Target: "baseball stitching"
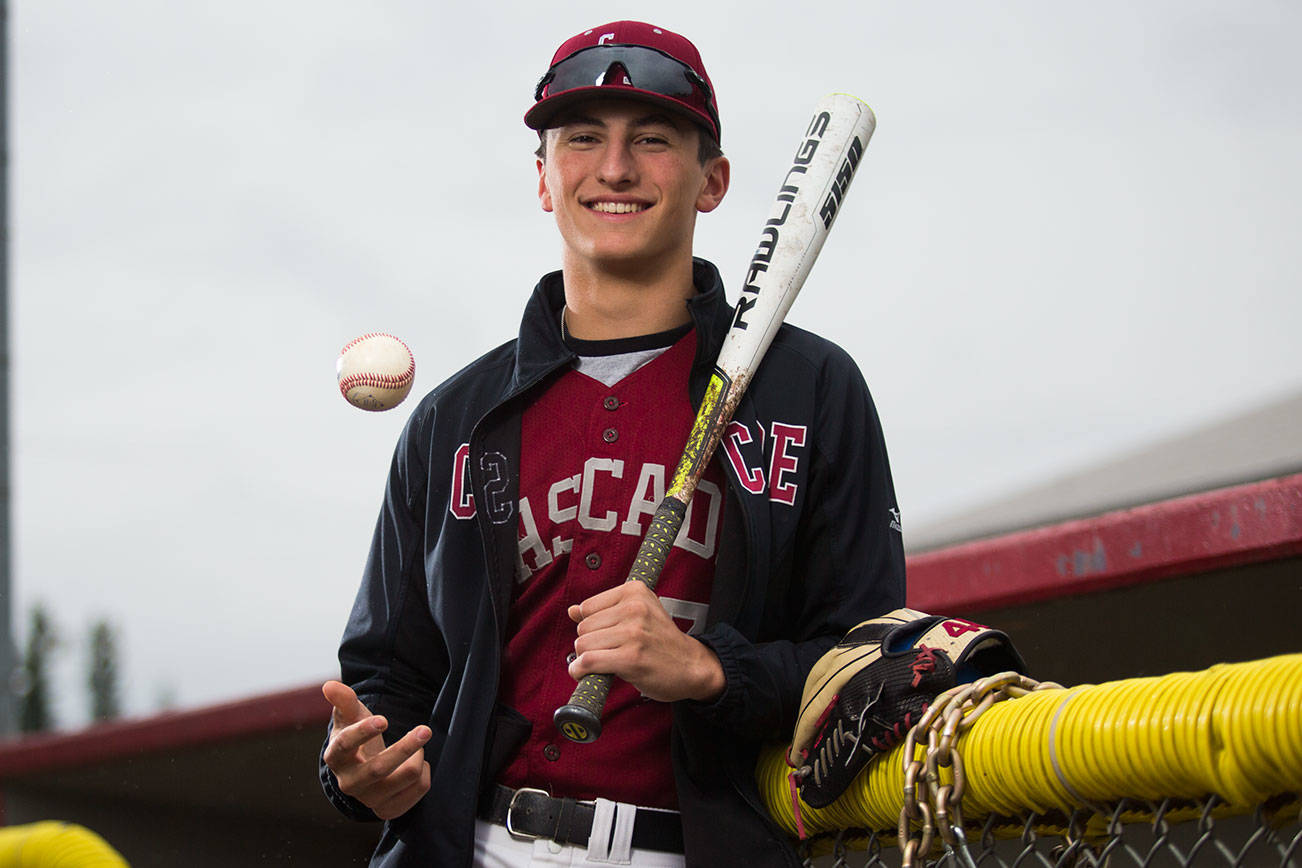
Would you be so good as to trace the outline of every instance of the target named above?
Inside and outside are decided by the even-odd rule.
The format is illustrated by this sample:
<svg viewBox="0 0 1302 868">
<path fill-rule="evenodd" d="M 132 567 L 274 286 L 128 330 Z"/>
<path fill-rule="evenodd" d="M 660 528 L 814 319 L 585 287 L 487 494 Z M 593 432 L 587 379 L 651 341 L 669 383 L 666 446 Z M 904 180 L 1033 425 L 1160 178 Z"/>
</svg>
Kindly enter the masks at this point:
<svg viewBox="0 0 1302 868">
<path fill-rule="evenodd" d="M 350 375 L 340 381 L 340 391 L 346 396 L 348 391 L 355 386 L 364 386 L 394 388 L 400 388 L 408 384 L 411 380 L 411 373 L 402 376 L 370 374 L 358 374 Z"/>
<path fill-rule="evenodd" d="M 358 386 L 364 386 L 388 388 L 400 388 L 410 383 L 414 377 L 415 369 L 414 357 L 409 348 L 402 340 L 388 333 L 367 333 L 347 343 L 340 352 L 341 356 L 364 341 L 376 337 L 387 337 L 396 341 L 406 350 L 409 361 L 408 369 L 403 374 L 391 375 L 368 373 L 358 373 L 349 375 L 339 381 L 340 393 L 346 397 L 349 390 Z"/>
</svg>

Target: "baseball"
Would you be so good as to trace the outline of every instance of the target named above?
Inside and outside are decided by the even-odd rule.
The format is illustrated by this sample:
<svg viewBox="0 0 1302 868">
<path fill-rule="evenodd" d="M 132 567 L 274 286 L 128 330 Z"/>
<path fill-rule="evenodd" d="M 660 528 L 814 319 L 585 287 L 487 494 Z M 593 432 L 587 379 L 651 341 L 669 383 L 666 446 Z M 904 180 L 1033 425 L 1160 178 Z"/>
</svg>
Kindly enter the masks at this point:
<svg viewBox="0 0 1302 868">
<path fill-rule="evenodd" d="M 415 369 L 414 357 L 405 343 L 393 335 L 382 333 L 368 333 L 357 338 L 345 345 L 339 355 L 336 366 L 339 389 L 344 398 L 355 407 L 370 411 L 383 411 L 395 407 L 405 399 L 413 384 Z"/>
</svg>

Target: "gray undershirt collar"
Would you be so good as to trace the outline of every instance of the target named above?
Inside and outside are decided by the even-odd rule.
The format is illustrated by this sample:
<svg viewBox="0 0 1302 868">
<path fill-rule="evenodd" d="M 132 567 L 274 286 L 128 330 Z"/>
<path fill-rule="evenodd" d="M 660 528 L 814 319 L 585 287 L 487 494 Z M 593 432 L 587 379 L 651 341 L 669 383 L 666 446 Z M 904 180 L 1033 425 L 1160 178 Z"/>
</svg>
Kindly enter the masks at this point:
<svg viewBox="0 0 1302 868">
<path fill-rule="evenodd" d="M 658 348 L 603 356 L 580 356 L 575 365 L 577 371 L 610 387 L 616 384 L 665 352 L 669 347 Z"/>
</svg>

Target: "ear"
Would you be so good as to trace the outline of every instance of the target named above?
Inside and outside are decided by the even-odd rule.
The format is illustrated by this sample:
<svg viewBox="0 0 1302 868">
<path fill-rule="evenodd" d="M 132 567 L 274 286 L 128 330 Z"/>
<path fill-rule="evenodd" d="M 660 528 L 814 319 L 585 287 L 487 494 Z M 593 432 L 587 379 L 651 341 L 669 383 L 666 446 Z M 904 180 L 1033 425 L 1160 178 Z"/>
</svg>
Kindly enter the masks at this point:
<svg viewBox="0 0 1302 868">
<path fill-rule="evenodd" d="M 553 207 L 552 198 L 547 186 L 545 167 L 543 160 L 539 159 L 536 163 L 539 179 L 538 194 L 542 210 L 549 213 L 553 211 Z"/>
<path fill-rule="evenodd" d="M 696 203 L 697 210 L 702 213 L 707 213 L 716 209 L 723 199 L 729 187 L 730 181 L 730 164 L 726 156 L 720 156 L 713 159 L 706 168 L 704 181 Z"/>
</svg>

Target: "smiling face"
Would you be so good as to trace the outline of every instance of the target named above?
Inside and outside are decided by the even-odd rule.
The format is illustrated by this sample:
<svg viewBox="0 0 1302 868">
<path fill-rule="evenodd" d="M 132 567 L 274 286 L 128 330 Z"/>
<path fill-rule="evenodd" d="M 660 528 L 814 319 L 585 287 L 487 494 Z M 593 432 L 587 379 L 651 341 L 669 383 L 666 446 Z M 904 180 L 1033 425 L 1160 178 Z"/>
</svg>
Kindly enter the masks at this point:
<svg viewBox="0 0 1302 868">
<path fill-rule="evenodd" d="M 538 161 L 540 202 L 544 210 L 554 214 L 564 242 L 566 267 L 597 271 L 654 275 L 670 265 L 690 261 L 696 214 L 716 208 L 728 187 L 728 161 L 720 156 L 702 164 L 698 158 L 698 132 L 694 125 L 647 103 L 624 100 L 596 100 L 584 103 L 557 120 L 559 124 L 545 132 L 546 159 Z"/>
</svg>

